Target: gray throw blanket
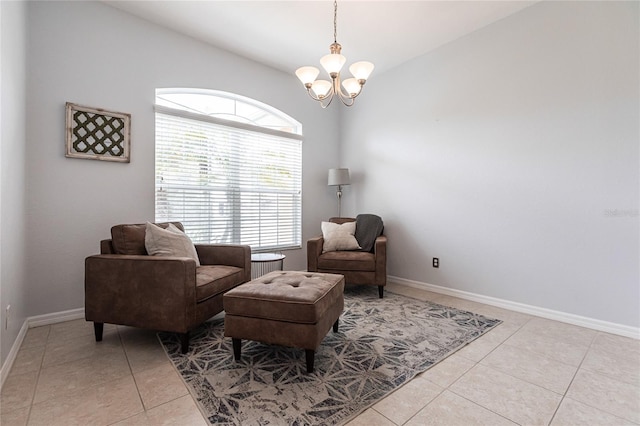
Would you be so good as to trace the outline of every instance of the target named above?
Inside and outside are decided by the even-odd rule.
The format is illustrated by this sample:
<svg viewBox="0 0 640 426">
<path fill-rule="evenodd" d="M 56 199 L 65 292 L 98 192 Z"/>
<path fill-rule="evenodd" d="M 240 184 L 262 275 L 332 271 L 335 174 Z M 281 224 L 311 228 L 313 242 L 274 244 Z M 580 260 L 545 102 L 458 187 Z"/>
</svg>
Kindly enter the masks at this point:
<svg viewBox="0 0 640 426">
<path fill-rule="evenodd" d="M 361 214 L 356 217 L 356 229 L 355 236 L 362 250 L 362 251 L 369 252 L 373 251 L 374 245 L 376 238 L 382 234 L 384 228 L 382 219 L 379 216 L 371 214 Z"/>
</svg>

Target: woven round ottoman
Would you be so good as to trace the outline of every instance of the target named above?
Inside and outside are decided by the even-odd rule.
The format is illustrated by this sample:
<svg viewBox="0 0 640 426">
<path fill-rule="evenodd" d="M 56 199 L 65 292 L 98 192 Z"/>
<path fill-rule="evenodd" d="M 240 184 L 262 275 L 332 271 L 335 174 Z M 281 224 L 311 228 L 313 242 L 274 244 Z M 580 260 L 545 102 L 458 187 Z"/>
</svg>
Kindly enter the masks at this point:
<svg viewBox="0 0 640 426">
<path fill-rule="evenodd" d="M 344 307 L 344 276 L 335 274 L 288 271 L 274 271 L 239 286 L 224 294 L 223 299 L 225 314 L 224 324 L 226 337 L 232 337 L 234 357 L 237 361 L 241 359 L 241 339 L 247 339 L 265 343 L 305 349 L 307 373 L 312 373 L 314 366 L 315 351 L 332 326 L 335 333 L 338 329 L 338 321 Z"/>
</svg>

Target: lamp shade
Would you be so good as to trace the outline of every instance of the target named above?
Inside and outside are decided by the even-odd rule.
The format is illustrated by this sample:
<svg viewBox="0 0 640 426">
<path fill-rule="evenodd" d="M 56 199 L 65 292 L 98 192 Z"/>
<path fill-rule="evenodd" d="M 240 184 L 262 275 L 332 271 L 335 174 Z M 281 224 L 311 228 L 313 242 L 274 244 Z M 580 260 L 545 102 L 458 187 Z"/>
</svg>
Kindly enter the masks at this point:
<svg viewBox="0 0 640 426">
<path fill-rule="evenodd" d="M 353 64 L 349 67 L 349 70 L 354 77 L 358 80 L 367 80 L 374 69 L 374 65 L 370 62 L 365 61 L 361 61 Z"/>
<path fill-rule="evenodd" d="M 333 73 L 339 73 L 343 66 L 346 61 L 346 57 L 340 54 L 329 54 L 324 56 L 320 59 L 320 63 L 330 76 Z"/>
<path fill-rule="evenodd" d="M 345 89 L 349 95 L 351 97 L 355 97 L 360 91 L 362 86 L 360 84 L 355 78 L 350 78 L 343 81 L 342 85 Z"/>
<path fill-rule="evenodd" d="M 311 86 L 311 90 L 321 99 L 327 96 L 332 88 L 332 84 L 328 81 L 324 80 L 315 80 Z"/>
<path fill-rule="evenodd" d="M 320 71 L 317 68 L 309 66 L 305 66 L 297 69 L 296 74 L 300 80 L 304 85 L 313 83 L 319 74 Z"/>
<path fill-rule="evenodd" d="M 350 177 L 348 168 L 336 168 L 334 169 L 329 169 L 328 178 L 328 186 L 346 185 L 350 185 Z"/>
</svg>

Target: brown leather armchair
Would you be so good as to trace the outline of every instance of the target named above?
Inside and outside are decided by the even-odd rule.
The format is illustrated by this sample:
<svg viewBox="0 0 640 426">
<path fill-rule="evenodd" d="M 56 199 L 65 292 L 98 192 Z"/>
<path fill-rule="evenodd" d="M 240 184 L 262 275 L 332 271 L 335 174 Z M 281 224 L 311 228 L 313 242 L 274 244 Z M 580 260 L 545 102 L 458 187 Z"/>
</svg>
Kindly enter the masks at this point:
<svg viewBox="0 0 640 426">
<path fill-rule="evenodd" d="M 100 254 L 87 257 L 85 261 L 85 317 L 87 321 L 93 321 L 96 341 L 101 341 L 104 323 L 117 324 L 149 329 L 181 333 L 181 353 L 187 353 L 189 346 L 189 331 L 223 310 L 223 293 L 251 279 L 251 250 L 249 246 L 239 245 L 195 244 L 201 266 L 197 267 L 195 259 L 182 257 L 149 256 L 145 248 L 145 224 L 128 225 L 117 225 L 111 228 L 112 239 L 102 240 L 100 244 Z M 178 222 L 171 222 L 183 231 L 183 225 Z M 169 223 L 157 224 L 166 228 Z"/>
<path fill-rule="evenodd" d="M 383 298 L 387 275 L 386 270 L 386 252 L 387 236 L 381 235 L 376 238 L 372 252 L 356 251 L 333 251 L 322 253 L 324 241 L 322 236 L 313 237 L 307 241 L 307 255 L 308 271 L 313 272 L 340 274 L 344 276 L 346 285 L 354 284 L 377 285 L 379 292 L 379 297 Z M 328 221 L 340 224 L 355 221 L 355 218 L 334 217 Z"/>
</svg>

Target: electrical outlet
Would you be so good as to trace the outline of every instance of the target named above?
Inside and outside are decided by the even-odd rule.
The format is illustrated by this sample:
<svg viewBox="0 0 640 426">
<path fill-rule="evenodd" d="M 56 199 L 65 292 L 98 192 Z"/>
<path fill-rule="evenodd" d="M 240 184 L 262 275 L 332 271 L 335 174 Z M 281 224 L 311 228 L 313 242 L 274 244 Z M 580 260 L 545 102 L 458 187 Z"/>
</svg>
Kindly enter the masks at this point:
<svg viewBox="0 0 640 426">
<path fill-rule="evenodd" d="M 5 330 L 9 329 L 8 328 L 9 317 L 10 313 L 11 306 L 10 304 L 6 306 L 5 313 Z"/>
<path fill-rule="evenodd" d="M 439 268 L 439 258 L 435 258 L 435 256 L 432 261 L 432 266 L 435 268 Z"/>
</svg>

